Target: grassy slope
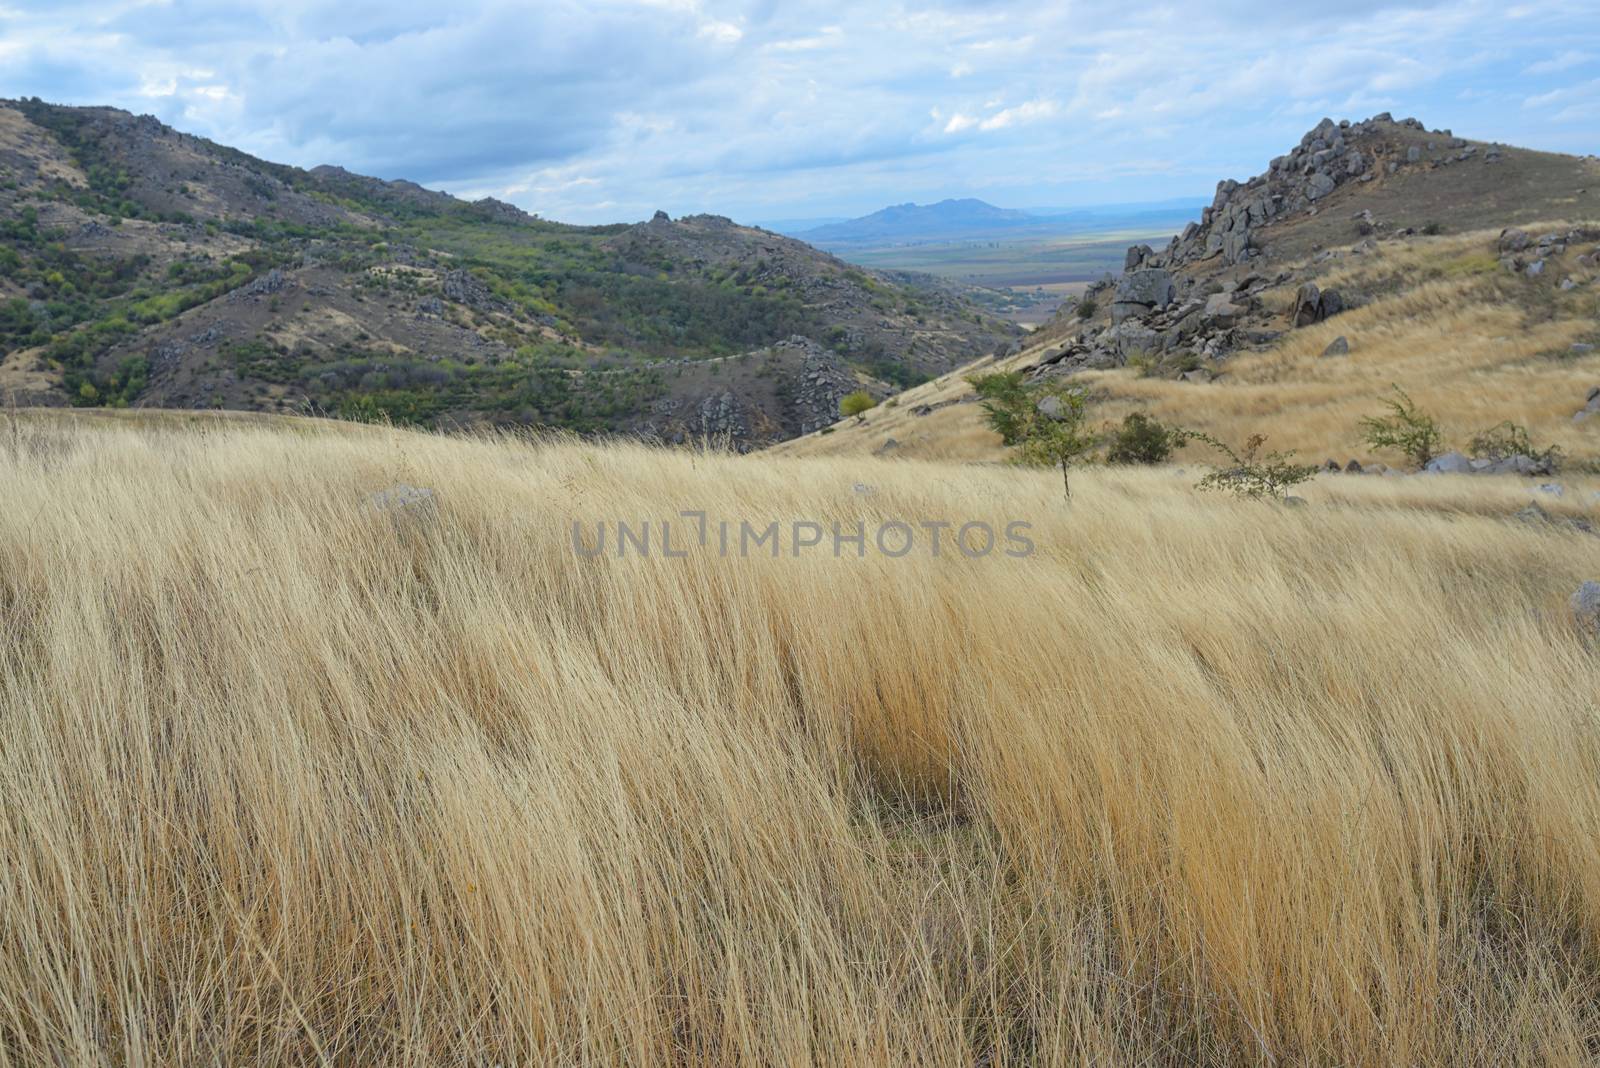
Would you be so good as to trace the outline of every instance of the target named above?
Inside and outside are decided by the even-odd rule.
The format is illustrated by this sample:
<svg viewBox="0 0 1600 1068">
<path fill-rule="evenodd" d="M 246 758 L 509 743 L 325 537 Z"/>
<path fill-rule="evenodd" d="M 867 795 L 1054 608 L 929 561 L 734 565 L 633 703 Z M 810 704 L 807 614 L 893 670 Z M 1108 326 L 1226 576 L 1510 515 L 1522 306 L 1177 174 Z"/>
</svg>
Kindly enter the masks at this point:
<svg viewBox="0 0 1600 1068">
<path fill-rule="evenodd" d="M 1364 306 L 1312 327 L 1291 331 L 1263 352 L 1238 354 L 1222 366 L 1223 376 L 1207 385 L 1141 376 L 1131 367 L 1082 375 L 1096 397 L 1092 417 L 1115 421 L 1134 409 L 1236 441 L 1260 431 L 1274 447 L 1296 449 L 1313 462 L 1325 459 L 1400 462 L 1396 455 L 1375 455 L 1360 439 L 1360 417 L 1377 413 L 1392 382 L 1399 384 L 1443 423 L 1451 443 L 1463 448 L 1474 433 L 1507 419 L 1529 426 L 1537 443 L 1561 445 L 1570 459 L 1600 463 L 1600 422 L 1572 423 L 1589 389 L 1600 384 L 1600 351 L 1574 356 L 1573 341 L 1600 342 L 1600 274 L 1575 262 L 1584 245 L 1550 264 L 1545 279 L 1514 278 L 1498 266 L 1493 250 L 1496 230 L 1382 243 L 1371 253 L 1323 262 L 1311 271 L 1320 285 L 1363 296 Z M 971 397 L 963 373 L 954 373 L 899 396 L 895 406 L 875 410 L 864 422 L 844 421 L 826 435 L 815 434 L 780 445 L 779 451 L 799 455 L 861 455 L 878 449 L 892 436 L 897 456 L 943 459 L 998 460 L 1005 453 L 975 404 L 954 404 L 922 417 L 913 413 L 918 406 Z M 1284 326 L 1300 274 L 1265 296 L 1283 311 Z M 1353 350 L 1347 358 L 1320 358 L 1330 340 L 1346 335 Z M 1028 366 L 1038 357 L 1032 348 L 999 366 Z M 1564 293 L 1555 285 L 1569 274 L 1581 285 Z M 1544 224 L 1531 232 L 1565 231 L 1568 224 Z M 994 362 L 982 361 L 974 369 L 986 372 Z"/>
<path fill-rule="evenodd" d="M 1597 571 L 1592 537 L 1505 519 L 1526 497 L 1515 481 L 1331 480 L 1318 507 L 1292 511 L 1198 495 L 1170 472 L 1103 472 L 1079 479 L 1070 511 L 1048 473 L 864 459 L 797 460 L 440 439 L 363 427 L 55 416 L 0 422 L 0 793 L 0 1064 L 68 1063 L 1201 1064 L 1276 1063 L 1586 1063 L 1600 1027 L 1600 665 L 1566 622 L 1565 596 Z M 734 520 L 1029 519 L 1039 551 L 1031 558 L 574 559 L 569 522 L 670 517 L 692 507 Z M 364 508 L 364 494 L 401 480 L 441 490 L 439 522 L 398 526 Z"/>
</svg>

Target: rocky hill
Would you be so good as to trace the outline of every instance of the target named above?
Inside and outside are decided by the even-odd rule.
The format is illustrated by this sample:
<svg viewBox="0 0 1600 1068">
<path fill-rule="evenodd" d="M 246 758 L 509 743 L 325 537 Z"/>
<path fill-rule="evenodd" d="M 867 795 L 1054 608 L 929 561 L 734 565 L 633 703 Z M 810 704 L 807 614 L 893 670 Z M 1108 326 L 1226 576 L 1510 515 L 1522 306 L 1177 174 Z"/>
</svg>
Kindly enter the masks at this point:
<svg viewBox="0 0 1600 1068">
<path fill-rule="evenodd" d="M 309 171 L 278 165 L 115 109 L 59 107 L 33 100 L 0 102 L 0 391 L 21 403 L 309 411 L 437 425 L 536 425 L 681 437 L 716 431 L 751 446 L 807 427 L 846 385 L 882 393 L 926 379 L 1011 342 L 1015 328 L 986 314 L 960 287 L 917 276 L 890 276 L 856 268 L 792 239 L 707 216 L 595 228 L 554 224 L 492 199 L 469 203 L 406 181 L 383 181 L 326 165 Z"/>
<path fill-rule="evenodd" d="M 1443 423 L 1448 446 L 1470 451 L 1474 437 L 1509 421 L 1562 450 L 1572 466 L 1600 468 L 1593 394 L 1600 385 L 1600 161 L 1477 141 L 1384 114 L 1359 122 L 1323 120 L 1254 179 L 1221 181 L 1211 205 L 1164 248 L 1128 248 L 1122 274 L 1099 283 L 1028 339 L 1022 353 L 973 367 L 1021 371 L 1031 379 L 1070 377 L 1090 388 L 1096 419 L 1111 422 L 1135 410 L 1241 442 L 1256 433 L 1338 465 L 1383 470 L 1399 458 L 1364 447 L 1359 427 L 1397 383 Z M 895 405 L 785 445 L 791 451 L 819 454 L 868 453 L 991 460 L 1006 455 L 984 424 L 963 373 L 903 393 Z"/>
<path fill-rule="evenodd" d="M 1360 122 L 1324 120 L 1253 179 L 1219 181 L 1211 206 L 1160 251 L 1143 244 L 1128 249 L 1122 276 L 1091 287 L 1083 302 L 1067 307 L 1044 336 L 1056 341 L 1039 353 L 1038 365 L 1058 372 L 1125 365 L 1131 358 L 1177 374 L 1209 379 L 1232 352 L 1269 346 L 1286 331 L 1337 315 L 1369 295 L 1321 289 L 1310 279 L 1318 265 L 1373 252 L 1380 242 L 1459 233 L 1559 218 L 1600 218 L 1600 166 L 1591 158 L 1562 156 L 1473 141 L 1384 113 Z M 1528 242 L 1534 253 L 1511 267 L 1518 271 L 1545 252 L 1599 236 L 1582 226 L 1539 235 Z M 1291 297 L 1274 291 L 1297 282 Z"/>
</svg>

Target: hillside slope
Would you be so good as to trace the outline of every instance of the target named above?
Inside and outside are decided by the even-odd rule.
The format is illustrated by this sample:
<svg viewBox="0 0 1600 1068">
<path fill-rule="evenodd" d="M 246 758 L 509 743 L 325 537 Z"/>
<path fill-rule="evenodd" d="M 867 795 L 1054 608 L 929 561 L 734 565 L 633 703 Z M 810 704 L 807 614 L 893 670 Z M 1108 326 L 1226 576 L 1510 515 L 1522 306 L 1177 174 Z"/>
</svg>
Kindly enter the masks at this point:
<svg viewBox="0 0 1600 1068">
<path fill-rule="evenodd" d="M 786 364 L 768 362 L 769 388 L 753 390 L 684 371 L 705 360 L 724 361 L 798 336 L 828 351 L 826 379 L 883 392 L 937 374 L 1007 342 L 1015 332 L 947 283 L 862 271 L 794 240 L 706 216 L 673 221 L 662 215 L 636 226 L 574 227 L 541 220 L 494 200 L 470 204 L 404 181 L 386 182 L 326 166 L 307 171 L 268 163 L 125 112 L 0 101 L 0 386 L 24 402 L 329 411 L 431 424 L 534 424 L 657 435 L 670 440 L 760 426 L 737 440 L 744 446 L 799 433 L 805 410 L 837 402 Z M 736 418 L 708 423 L 702 413 L 725 410 Z"/>
<path fill-rule="evenodd" d="M 1255 180 L 1220 183 L 1214 206 L 1166 249 L 1131 248 L 1121 277 L 1068 307 L 1016 356 L 980 364 L 897 397 L 895 404 L 787 445 L 788 452 L 822 455 L 887 451 L 897 455 L 984 460 L 1003 457 L 998 438 L 987 430 L 963 376 L 976 370 L 1019 369 L 1036 378 L 1068 376 L 1090 387 L 1093 419 L 1110 423 L 1137 409 L 1238 442 L 1256 432 L 1317 462 L 1396 464 L 1396 455 L 1375 453 L 1361 442 L 1359 419 L 1376 413 L 1393 383 L 1441 418 L 1453 446 L 1506 419 L 1526 426 L 1538 442 L 1559 445 L 1577 465 L 1600 463 L 1600 419 L 1577 418 L 1600 379 L 1600 162 L 1473 142 L 1381 116 L 1363 123 L 1324 123 Z M 1336 132 L 1339 148 L 1320 147 Z"/>
</svg>

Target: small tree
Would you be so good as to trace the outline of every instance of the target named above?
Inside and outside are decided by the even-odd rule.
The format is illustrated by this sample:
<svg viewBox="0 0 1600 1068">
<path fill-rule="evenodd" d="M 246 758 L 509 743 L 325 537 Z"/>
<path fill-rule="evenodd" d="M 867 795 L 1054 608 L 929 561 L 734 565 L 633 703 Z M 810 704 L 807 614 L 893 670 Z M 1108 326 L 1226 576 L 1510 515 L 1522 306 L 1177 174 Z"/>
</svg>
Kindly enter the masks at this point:
<svg viewBox="0 0 1600 1068">
<path fill-rule="evenodd" d="M 1418 410 L 1408 395 L 1396 384 L 1391 387 L 1397 396 L 1384 402 L 1390 413 L 1386 416 L 1364 418 L 1361 423 L 1366 443 L 1375 448 L 1394 448 L 1400 450 L 1418 467 L 1423 467 L 1435 457 L 1442 445 L 1442 434 L 1435 420 L 1430 416 Z"/>
<path fill-rule="evenodd" d="M 1107 463 L 1156 465 L 1166 462 L 1174 450 L 1182 446 L 1190 434 L 1181 428 L 1168 426 L 1141 412 L 1134 412 L 1125 417 L 1119 429 L 1112 433 L 1106 457 Z"/>
<path fill-rule="evenodd" d="M 859 418 L 877 405 L 877 401 L 865 390 L 858 390 L 844 396 L 840 401 L 839 406 L 841 414 L 845 418 L 854 417 Z"/>
<path fill-rule="evenodd" d="M 977 392 L 991 428 L 1000 434 L 1004 444 L 1018 446 L 1018 458 L 1024 463 L 1061 468 L 1064 492 L 1070 500 L 1070 467 L 1098 444 L 1098 439 L 1085 426 L 1087 400 L 1083 390 L 1060 381 L 1026 384 L 1021 372 L 1001 372 L 969 379 Z"/>
<path fill-rule="evenodd" d="M 1265 435 L 1251 435 L 1242 450 L 1236 450 L 1215 437 L 1200 432 L 1185 432 L 1186 436 L 1201 441 L 1222 453 L 1229 462 L 1228 466 L 1208 474 L 1196 486 L 1201 490 L 1222 489 L 1243 497 L 1285 499 L 1293 486 L 1310 478 L 1316 473 L 1316 467 L 1293 463 L 1293 450 L 1261 454 Z"/>
<path fill-rule="evenodd" d="M 1098 309 L 1097 302 L 1093 297 L 1086 296 L 1078 302 L 1076 309 L 1076 314 L 1079 319 L 1086 320 L 1093 318 Z"/>
</svg>

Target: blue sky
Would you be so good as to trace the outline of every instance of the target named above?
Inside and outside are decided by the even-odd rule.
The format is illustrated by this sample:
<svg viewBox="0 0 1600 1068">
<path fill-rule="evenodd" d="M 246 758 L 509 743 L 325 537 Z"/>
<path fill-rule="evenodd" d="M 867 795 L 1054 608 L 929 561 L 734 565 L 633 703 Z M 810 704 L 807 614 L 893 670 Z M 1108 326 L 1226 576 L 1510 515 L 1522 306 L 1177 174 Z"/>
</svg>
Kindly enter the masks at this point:
<svg viewBox="0 0 1600 1068">
<path fill-rule="evenodd" d="M 1097 204 L 1209 194 L 1217 178 L 1254 175 L 1323 116 L 1358 119 L 1386 109 L 1467 136 L 1577 153 L 1600 152 L 1600 8 L 1593 0 L 1529 3 L 1352 1 L 1315 5 L 1229 0 L 1208 5 L 1036 3 L 966 0 L 938 4 L 765 0 L 386 0 L 201 2 L 197 0 L 0 0 L 0 95 L 121 106 L 274 160 L 307 166 L 326 162 L 470 196 L 494 195 L 556 219 L 593 223 L 708 210 L 748 220 L 865 213 L 890 203 L 972 195 L 1006 206 Z"/>
</svg>

